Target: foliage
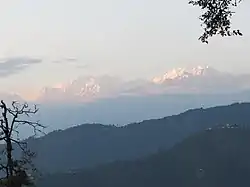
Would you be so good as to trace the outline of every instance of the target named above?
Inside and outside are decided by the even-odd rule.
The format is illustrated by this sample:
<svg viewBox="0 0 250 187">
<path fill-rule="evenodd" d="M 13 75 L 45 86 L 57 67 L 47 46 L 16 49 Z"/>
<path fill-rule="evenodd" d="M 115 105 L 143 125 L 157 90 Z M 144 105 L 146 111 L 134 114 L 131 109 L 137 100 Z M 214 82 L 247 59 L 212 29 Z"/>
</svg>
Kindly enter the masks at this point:
<svg viewBox="0 0 250 187">
<path fill-rule="evenodd" d="M 202 27 L 203 25 L 204 32 L 199 38 L 202 42 L 207 43 L 208 43 L 208 38 L 214 36 L 214 35 L 229 36 L 237 35 L 242 36 L 242 33 L 238 30 L 232 30 L 231 27 L 231 19 L 234 13 L 231 8 L 238 6 L 238 4 L 243 0 L 192 0 L 188 3 L 194 5 L 194 6 L 198 6 L 203 10 L 205 10 L 205 14 L 204 12 L 199 18 L 202 22 Z"/>
</svg>

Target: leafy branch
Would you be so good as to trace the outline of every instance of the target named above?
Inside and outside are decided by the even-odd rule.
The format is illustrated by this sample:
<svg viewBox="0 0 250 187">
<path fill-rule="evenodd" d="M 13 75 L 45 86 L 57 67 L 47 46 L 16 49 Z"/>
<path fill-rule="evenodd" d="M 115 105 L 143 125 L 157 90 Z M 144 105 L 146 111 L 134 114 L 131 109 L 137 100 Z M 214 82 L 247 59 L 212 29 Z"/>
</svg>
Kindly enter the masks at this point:
<svg viewBox="0 0 250 187">
<path fill-rule="evenodd" d="M 203 27 L 204 31 L 204 32 L 199 38 L 200 41 L 204 43 L 208 43 L 208 41 L 209 37 L 213 37 L 215 35 L 221 35 L 222 37 L 229 36 L 240 36 L 244 35 L 240 32 L 239 28 L 238 30 L 231 29 L 231 22 L 232 16 L 236 13 L 232 11 L 232 7 L 237 7 L 242 0 L 192 0 L 188 2 L 194 6 L 199 6 L 202 10 L 206 10 L 205 11 L 199 18 L 202 22 L 201 26 Z"/>
</svg>

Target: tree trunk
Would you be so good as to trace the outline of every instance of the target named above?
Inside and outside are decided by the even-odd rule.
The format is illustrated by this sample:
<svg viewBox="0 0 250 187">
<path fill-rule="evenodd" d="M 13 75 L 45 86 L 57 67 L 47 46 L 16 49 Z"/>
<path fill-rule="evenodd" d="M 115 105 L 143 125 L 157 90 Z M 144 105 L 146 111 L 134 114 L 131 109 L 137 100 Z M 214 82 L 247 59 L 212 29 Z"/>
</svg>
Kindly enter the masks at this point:
<svg viewBox="0 0 250 187">
<path fill-rule="evenodd" d="M 13 178 L 13 170 L 14 166 L 13 168 L 12 152 L 12 145 L 10 137 L 7 137 L 6 141 L 7 159 L 7 165 L 8 171 L 7 178 L 8 182 L 7 187 L 12 187 L 13 185 L 12 186 L 13 182 L 12 180 Z"/>
</svg>

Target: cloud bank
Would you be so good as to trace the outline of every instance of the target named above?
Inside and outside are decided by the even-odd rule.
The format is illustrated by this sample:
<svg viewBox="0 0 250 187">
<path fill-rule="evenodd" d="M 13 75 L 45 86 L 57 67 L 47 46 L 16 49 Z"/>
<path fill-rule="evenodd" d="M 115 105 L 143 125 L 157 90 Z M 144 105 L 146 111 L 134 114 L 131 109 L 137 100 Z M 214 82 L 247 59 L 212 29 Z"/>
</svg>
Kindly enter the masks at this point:
<svg viewBox="0 0 250 187">
<path fill-rule="evenodd" d="M 0 59 L 0 77 L 7 77 L 11 75 L 16 74 L 27 68 L 32 65 L 41 63 L 42 61 L 42 59 L 33 58 L 25 57 L 12 57 L 10 58 Z"/>
</svg>

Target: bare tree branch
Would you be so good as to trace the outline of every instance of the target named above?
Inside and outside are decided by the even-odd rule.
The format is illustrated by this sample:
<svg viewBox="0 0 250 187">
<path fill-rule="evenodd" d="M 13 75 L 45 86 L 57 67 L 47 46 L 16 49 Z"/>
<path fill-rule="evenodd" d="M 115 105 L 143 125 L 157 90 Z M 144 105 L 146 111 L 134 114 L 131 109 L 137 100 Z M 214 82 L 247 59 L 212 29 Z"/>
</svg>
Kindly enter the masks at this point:
<svg viewBox="0 0 250 187">
<path fill-rule="evenodd" d="M 0 140 L 2 140 L 6 143 L 6 147 L 3 151 L 3 153 L 6 157 L 7 162 L 5 165 L 0 163 L 0 170 L 4 170 L 6 173 L 5 181 L 7 187 L 13 187 L 13 182 L 19 187 L 23 184 L 28 184 L 27 180 L 27 176 L 26 172 L 31 169 L 32 171 L 36 171 L 31 159 L 35 157 L 35 153 L 28 149 L 27 142 L 21 141 L 18 137 L 19 134 L 18 127 L 25 125 L 32 128 L 36 137 L 38 131 L 39 132 L 44 134 L 43 129 L 47 128 L 38 121 L 31 121 L 21 118 L 24 116 L 30 117 L 32 114 L 36 114 L 38 111 L 37 105 L 34 105 L 34 108 L 29 108 L 28 103 L 21 104 L 16 101 L 12 101 L 11 107 L 8 107 L 2 99 L 0 103 L 0 108 L 2 111 L 0 118 Z M 22 155 L 21 159 L 14 159 L 12 154 L 13 150 L 13 145 L 17 145 L 18 148 L 22 150 Z M 17 133 L 17 137 L 13 137 L 13 133 Z M 0 184 L 2 181 L 0 178 Z M 28 165 L 31 167 L 26 167 Z"/>
</svg>

